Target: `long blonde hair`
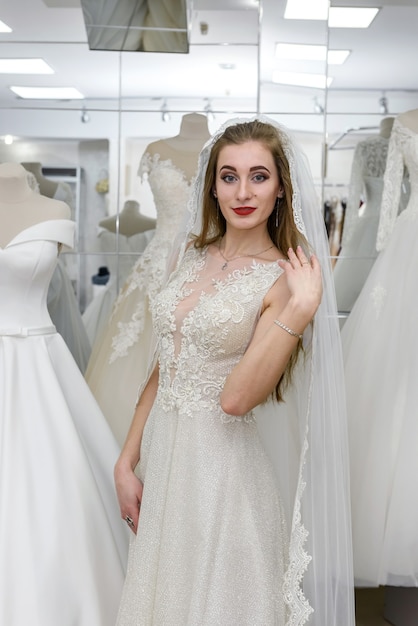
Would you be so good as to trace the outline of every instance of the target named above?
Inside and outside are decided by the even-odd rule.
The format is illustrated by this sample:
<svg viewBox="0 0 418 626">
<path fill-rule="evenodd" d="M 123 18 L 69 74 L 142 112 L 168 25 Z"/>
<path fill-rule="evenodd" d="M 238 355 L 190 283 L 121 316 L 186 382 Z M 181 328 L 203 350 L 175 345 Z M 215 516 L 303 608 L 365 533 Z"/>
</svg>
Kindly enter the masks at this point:
<svg viewBox="0 0 418 626">
<path fill-rule="evenodd" d="M 293 192 L 289 163 L 284 151 L 278 131 L 273 125 L 257 120 L 235 124 L 227 127 L 220 137 L 213 144 L 209 158 L 204 181 L 202 204 L 202 226 L 199 234 L 194 241 L 194 246 L 199 249 L 218 241 L 223 237 L 226 231 L 226 220 L 218 209 L 217 200 L 213 194 L 215 187 L 217 165 L 220 152 L 225 146 L 233 144 L 238 145 L 251 141 L 262 143 L 272 154 L 277 170 L 278 176 L 284 192 L 278 206 L 278 223 L 276 227 L 276 206 L 273 207 L 267 223 L 268 232 L 274 244 L 285 254 L 290 247 L 295 249 L 298 244 L 307 247 L 306 239 L 299 231 L 294 221 L 292 204 Z M 291 381 L 292 373 L 302 347 L 302 342 L 300 341 L 291 356 L 284 372 L 277 384 L 273 393 L 277 401 L 283 401 L 283 392 Z"/>
</svg>

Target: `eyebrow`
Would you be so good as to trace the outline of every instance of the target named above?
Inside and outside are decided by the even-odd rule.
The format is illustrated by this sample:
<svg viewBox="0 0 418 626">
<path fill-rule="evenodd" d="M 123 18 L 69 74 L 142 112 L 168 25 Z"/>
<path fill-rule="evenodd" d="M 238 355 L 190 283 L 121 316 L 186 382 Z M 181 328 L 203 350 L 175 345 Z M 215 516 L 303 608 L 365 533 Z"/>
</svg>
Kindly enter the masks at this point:
<svg viewBox="0 0 418 626">
<path fill-rule="evenodd" d="M 250 168 L 250 172 L 258 170 L 264 170 L 269 173 L 270 173 L 270 170 L 266 167 L 262 165 L 258 165 Z M 228 165 L 224 165 L 220 168 L 219 172 L 220 172 L 225 169 L 231 170 L 233 171 L 237 171 L 235 167 L 233 166 Z"/>
</svg>

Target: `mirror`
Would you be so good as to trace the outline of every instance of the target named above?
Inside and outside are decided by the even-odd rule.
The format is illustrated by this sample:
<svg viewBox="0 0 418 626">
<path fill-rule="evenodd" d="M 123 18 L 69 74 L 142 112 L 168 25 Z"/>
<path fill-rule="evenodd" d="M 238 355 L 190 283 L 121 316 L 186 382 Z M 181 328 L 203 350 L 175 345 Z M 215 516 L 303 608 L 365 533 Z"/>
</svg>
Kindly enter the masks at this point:
<svg viewBox="0 0 418 626">
<path fill-rule="evenodd" d="M 95 0 L 81 0 L 84 21 L 90 50 L 98 50 L 156 52 L 185 53 L 189 52 L 188 38 L 187 9 L 185 0 L 173 0 L 169 3 L 158 0 L 151 2 L 144 0 L 106 0 L 102 3 Z"/>
<path fill-rule="evenodd" d="M 82 312 L 93 298 L 92 278 L 103 264 L 114 267 L 115 276 L 123 278 L 117 267 L 125 253 L 115 245 L 97 248 L 98 222 L 109 216 L 117 216 L 127 200 L 138 201 L 145 216 L 156 217 L 150 186 L 137 175 L 139 161 L 146 146 L 152 141 L 177 135 L 183 114 L 196 112 L 206 116 L 212 132 L 228 118 L 263 113 L 291 128 L 307 153 L 317 187 L 319 201 L 325 207 L 330 197 L 347 198 L 355 145 L 364 137 L 377 132 L 382 119 L 416 107 L 418 86 L 408 63 L 417 45 L 414 30 L 417 14 L 414 0 L 382 0 L 380 12 L 369 29 L 327 29 L 327 21 L 284 20 L 285 0 L 265 0 L 262 7 L 252 0 L 195 0 L 187 23 L 189 48 L 188 54 L 126 51 L 91 50 L 87 44 L 84 6 L 77 0 L 33 0 L 28 7 L 17 0 L 3 9 L 1 19 L 12 24 L 14 33 L 0 34 L 0 58 L 29 58 L 35 56 L 46 61 L 56 73 L 41 76 L 0 74 L 0 115 L 1 160 L 40 161 L 48 174 L 59 172 L 65 183 L 76 172 L 72 185 L 76 196 L 73 211 L 78 224 L 76 250 L 73 254 L 74 280 Z M 298 43 L 337 50 L 348 49 L 351 53 L 343 66 L 327 65 L 327 56 L 307 60 L 276 52 L 277 45 Z M 62 100 L 41 98 L 28 100 L 11 92 L 10 86 L 37 87 L 75 86 L 85 98 Z M 330 87 L 290 84 L 290 72 L 309 73 L 333 78 Z M 3 143 L 7 135 L 12 137 L 12 145 Z M 185 9 L 178 12 L 182 20 L 186 15 Z M 143 3 L 137 2 L 134 8 L 139 11 Z M 329 147 L 324 159 L 324 142 Z M 343 3 L 333 0 L 332 7 Z M 127 13 L 128 24 L 133 14 Z"/>
<path fill-rule="evenodd" d="M 416 3 L 409 1 L 396 2 L 390 1 L 379 2 L 380 10 L 368 29 L 329 28 L 329 50 L 349 50 L 348 59 L 341 65 L 329 65 L 327 73 L 333 80 L 327 91 L 326 129 L 327 135 L 327 163 L 324 187 L 333 231 L 330 235 L 330 247 L 334 262 L 334 278 L 342 325 L 352 308 L 377 257 L 376 242 L 384 174 L 391 128 L 394 119 L 399 113 L 418 107 L 418 80 L 407 63 L 418 51 L 418 44 L 414 27 L 418 14 Z M 400 204 L 405 207 L 409 192 L 406 180 Z M 332 5 L 337 6 L 345 3 L 333 1 Z"/>
</svg>

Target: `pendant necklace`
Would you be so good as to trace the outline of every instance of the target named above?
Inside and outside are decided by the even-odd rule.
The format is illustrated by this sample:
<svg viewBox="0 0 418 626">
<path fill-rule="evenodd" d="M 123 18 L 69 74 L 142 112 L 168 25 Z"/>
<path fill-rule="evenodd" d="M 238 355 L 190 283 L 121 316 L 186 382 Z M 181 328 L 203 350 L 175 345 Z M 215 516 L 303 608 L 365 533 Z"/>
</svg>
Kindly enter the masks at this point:
<svg viewBox="0 0 418 626">
<path fill-rule="evenodd" d="M 274 245 L 270 245 L 269 247 L 258 252 L 254 254 L 245 254 L 228 259 L 225 257 L 220 248 L 220 244 L 219 243 L 218 249 L 221 255 L 225 262 L 224 263 L 221 267 L 221 270 L 225 270 L 227 268 L 228 264 L 228 263 L 241 258 L 248 257 L 255 257 L 260 255 L 274 247 Z"/>
</svg>

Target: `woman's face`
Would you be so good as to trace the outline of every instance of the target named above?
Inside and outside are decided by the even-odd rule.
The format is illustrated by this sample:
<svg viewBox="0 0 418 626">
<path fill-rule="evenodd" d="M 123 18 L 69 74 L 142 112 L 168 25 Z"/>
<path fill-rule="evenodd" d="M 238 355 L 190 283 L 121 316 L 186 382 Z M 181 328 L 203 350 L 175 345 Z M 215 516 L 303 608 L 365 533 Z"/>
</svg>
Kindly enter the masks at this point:
<svg viewBox="0 0 418 626">
<path fill-rule="evenodd" d="M 225 146 L 219 153 L 216 171 L 215 192 L 222 213 L 229 227 L 241 229 L 251 229 L 266 223 L 274 208 L 277 197 L 283 196 L 283 190 L 272 154 L 260 141 L 249 141 L 242 144 Z"/>
</svg>

